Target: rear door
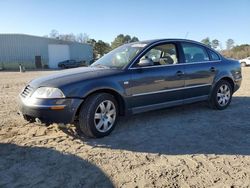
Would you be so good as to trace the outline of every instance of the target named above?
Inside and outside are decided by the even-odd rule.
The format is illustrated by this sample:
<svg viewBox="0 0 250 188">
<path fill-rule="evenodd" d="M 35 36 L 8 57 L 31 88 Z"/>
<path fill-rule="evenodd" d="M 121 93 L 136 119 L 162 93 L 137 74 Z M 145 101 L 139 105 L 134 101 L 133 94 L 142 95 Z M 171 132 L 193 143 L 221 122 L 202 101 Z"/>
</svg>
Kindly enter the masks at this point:
<svg viewBox="0 0 250 188">
<path fill-rule="evenodd" d="M 219 60 L 211 61 L 208 52 L 205 47 L 202 46 L 197 44 L 185 42 L 182 42 L 181 45 L 183 52 L 185 60 L 185 88 L 184 99 L 192 98 L 196 98 L 202 97 L 206 98 L 208 95 L 217 71 L 217 64 Z"/>
</svg>

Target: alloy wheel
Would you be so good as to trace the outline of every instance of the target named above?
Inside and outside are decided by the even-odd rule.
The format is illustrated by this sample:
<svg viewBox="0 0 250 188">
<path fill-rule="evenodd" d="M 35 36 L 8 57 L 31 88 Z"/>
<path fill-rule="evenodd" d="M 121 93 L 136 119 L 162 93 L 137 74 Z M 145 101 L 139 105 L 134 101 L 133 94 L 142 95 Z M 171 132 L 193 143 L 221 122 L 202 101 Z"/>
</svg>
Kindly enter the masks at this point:
<svg viewBox="0 0 250 188">
<path fill-rule="evenodd" d="M 220 86 L 217 93 L 217 101 L 220 106 L 225 106 L 229 103 L 231 96 L 231 92 L 229 86 L 225 84 L 224 84 Z"/>
<path fill-rule="evenodd" d="M 101 132 L 106 132 L 110 129 L 111 129 L 115 122 L 116 118 L 116 108 L 113 102 L 109 100 L 104 100 L 106 101 L 101 102 L 98 106 L 95 112 L 94 119 L 95 126 L 98 131 Z"/>
</svg>

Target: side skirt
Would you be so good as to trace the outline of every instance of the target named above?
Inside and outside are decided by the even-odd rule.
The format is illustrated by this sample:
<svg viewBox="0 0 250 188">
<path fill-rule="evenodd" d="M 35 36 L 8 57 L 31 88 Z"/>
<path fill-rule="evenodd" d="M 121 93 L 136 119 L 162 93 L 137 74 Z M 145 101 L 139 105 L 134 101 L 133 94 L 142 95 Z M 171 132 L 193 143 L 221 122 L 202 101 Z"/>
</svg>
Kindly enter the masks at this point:
<svg viewBox="0 0 250 188">
<path fill-rule="evenodd" d="M 184 104 L 188 104 L 201 101 L 205 101 L 208 100 L 209 95 L 205 95 L 203 96 L 195 97 L 182 100 L 179 100 L 167 102 L 156 104 L 149 105 L 145 106 L 136 107 L 131 109 L 132 114 L 135 114 L 150 111 L 165 108 L 176 106 L 182 105 Z"/>
</svg>

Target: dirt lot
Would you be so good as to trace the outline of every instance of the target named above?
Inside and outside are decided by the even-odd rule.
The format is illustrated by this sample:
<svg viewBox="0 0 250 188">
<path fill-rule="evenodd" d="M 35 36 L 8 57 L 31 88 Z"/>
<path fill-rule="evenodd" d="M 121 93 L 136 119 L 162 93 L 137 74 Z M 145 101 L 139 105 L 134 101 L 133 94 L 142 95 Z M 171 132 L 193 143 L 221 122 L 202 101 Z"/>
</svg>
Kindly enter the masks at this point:
<svg viewBox="0 0 250 188">
<path fill-rule="evenodd" d="M 17 95 L 29 80 L 39 76 L 53 73 L 51 72 L 36 72 L 16 73 L 0 72 L 0 187 L 125 187 L 250 187 L 250 68 L 243 68 L 243 74 L 244 78 L 241 89 L 235 93 L 230 107 L 223 111 L 210 110 L 205 103 L 200 103 L 146 113 L 130 117 L 121 118 L 114 132 L 109 136 L 102 139 L 87 139 L 78 134 L 74 127 L 63 128 L 55 124 L 46 127 L 35 124 L 28 124 L 17 115 Z"/>
</svg>

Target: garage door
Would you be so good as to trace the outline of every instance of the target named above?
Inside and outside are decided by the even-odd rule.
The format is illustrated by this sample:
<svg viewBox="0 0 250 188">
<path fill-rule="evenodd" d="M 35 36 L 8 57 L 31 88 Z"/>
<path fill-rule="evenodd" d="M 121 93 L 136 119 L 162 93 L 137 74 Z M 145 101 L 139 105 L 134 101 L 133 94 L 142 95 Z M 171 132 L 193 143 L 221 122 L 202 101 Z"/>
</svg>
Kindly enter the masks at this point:
<svg viewBox="0 0 250 188">
<path fill-rule="evenodd" d="M 65 60 L 69 60 L 70 58 L 69 50 L 69 46 L 67 45 L 55 45 L 49 44 L 51 45 L 48 45 L 49 62 L 49 68 L 58 68 L 58 63 Z"/>
</svg>

